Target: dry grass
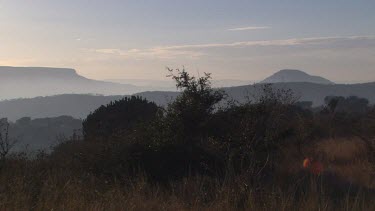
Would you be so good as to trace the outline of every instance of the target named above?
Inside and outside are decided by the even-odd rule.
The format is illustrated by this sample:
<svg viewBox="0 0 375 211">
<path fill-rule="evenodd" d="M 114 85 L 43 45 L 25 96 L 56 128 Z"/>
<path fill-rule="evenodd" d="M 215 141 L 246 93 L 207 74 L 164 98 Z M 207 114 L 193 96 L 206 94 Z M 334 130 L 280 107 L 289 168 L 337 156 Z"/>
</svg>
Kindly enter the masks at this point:
<svg viewBox="0 0 375 211">
<path fill-rule="evenodd" d="M 371 188 L 375 188 L 375 165 L 369 161 L 369 150 L 366 146 L 365 142 L 358 138 L 348 138 L 344 139 L 335 139 L 323 140 L 316 144 L 315 150 L 315 154 L 322 159 L 326 166 L 334 171 L 343 178 L 353 182 L 360 185 Z"/>
<path fill-rule="evenodd" d="M 345 138 L 331 139 L 323 140 L 317 143 L 315 149 L 317 154 L 322 154 L 326 161 L 334 163 L 336 162 L 347 163 L 354 162 L 359 160 L 362 161 L 366 159 L 368 152 L 365 143 L 359 138 L 354 137 L 352 138 Z"/>
<path fill-rule="evenodd" d="M 31 193 L 24 189 L 27 181 L 17 180 L 7 196 L 1 193 L 0 210 L 28 210 L 32 209 L 37 210 L 332 210 L 336 209 L 343 210 L 375 210 L 375 205 L 361 201 L 360 199 L 349 199 L 338 205 L 328 200 L 317 193 L 312 192 L 296 202 L 293 195 L 284 195 L 282 192 L 276 191 L 265 194 L 253 193 L 250 191 L 243 195 L 235 186 L 215 184 L 214 186 L 206 190 L 202 185 L 206 183 L 205 179 L 197 177 L 191 178 L 175 184 L 170 188 L 166 189 L 157 186 L 153 186 L 142 180 L 137 181 L 130 187 L 125 188 L 119 184 L 113 184 L 109 185 L 103 190 L 99 190 L 95 189 L 95 185 L 84 184 L 79 181 L 67 180 L 65 184 L 50 178 L 42 184 L 38 197 L 34 199 Z"/>
<path fill-rule="evenodd" d="M 193 176 L 164 185 L 151 184 L 143 176 L 133 181 L 113 180 L 109 181 L 89 175 L 79 175 L 66 169 L 52 170 L 36 161 L 9 161 L 11 166 L 1 170 L 0 175 L 0 210 L 216 210 L 347 210 L 375 210 L 375 203 L 362 195 L 354 197 L 347 197 L 337 202 L 317 191 L 312 189 L 301 195 L 293 191 L 286 191 L 275 185 L 261 191 L 255 191 L 240 179 L 236 178 L 224 181 L 220 181 L 212 178 L 197 176 Z M 322 156 L 322 159 L 343 177 L 364 185 L 371 187 L 374 183 L 373 179 L 374 167 L 367 159 L 365 155 L 367 150 L 359 139 L 346 139 L 342 140 L 323 140 L 316 144 L 312 153 Z M 290 149 L 289 153 L 288 162 L 280 162 L 282 167 L 288 169 L 295 169 L 288 172 L 298 171 L 300 164 L 298 153 Z"/>
</svg>

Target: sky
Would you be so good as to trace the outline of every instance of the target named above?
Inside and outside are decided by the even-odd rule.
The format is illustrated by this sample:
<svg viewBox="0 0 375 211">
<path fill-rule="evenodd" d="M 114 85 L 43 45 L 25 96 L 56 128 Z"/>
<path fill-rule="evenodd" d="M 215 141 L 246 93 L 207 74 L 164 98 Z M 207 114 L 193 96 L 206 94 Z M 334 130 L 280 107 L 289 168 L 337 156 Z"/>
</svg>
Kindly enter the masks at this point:
<svg viewBox="0 0 375 211">
<path fill-rule="evenodd" d="M 310 74 L 322 76 L 334 81 L 370 81 L 375 79 L 375 0 L 188 0 L 20 0 L 0 0 L 0 66 L 42 66 L 75 68 L 80 75 L 95 79 L 164 79 L 167 72 L 165 67 L 178 68 L 184 67 L 195 75 L 210 71 L 214 79 L 260 80 L 281 69 L 300 69 Z"/>
</svg>

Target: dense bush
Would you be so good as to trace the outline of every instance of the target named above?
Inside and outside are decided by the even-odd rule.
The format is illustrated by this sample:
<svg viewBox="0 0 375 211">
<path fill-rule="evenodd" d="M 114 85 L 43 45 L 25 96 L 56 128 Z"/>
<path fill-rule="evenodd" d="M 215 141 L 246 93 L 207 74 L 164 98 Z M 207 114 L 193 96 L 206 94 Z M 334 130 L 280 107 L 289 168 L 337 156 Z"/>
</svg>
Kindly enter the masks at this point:
<svg viewBox="0 0 375 211">
<path fill-rule="evenodd" d="M 148 101 L 139 97 L 131 96 L 133 97 L 126 97 L 120 100 L 112 102 L 106 106 L 102 106 L 96 110 L 86 118 L 83 122 L 83 133 L 86 140 L 92 139 L 96 140 L 125 135 L 127 133 L 131 132 L 140 124 L 144 124 L 152 120 L 156 115 L 159 109 L 156 104 Z"/>
<path fill-rule="evenodd" d="M 355 114 L 362 114 L 366 113 L 369 109 L 369 102 L 367 99 L 361 98 L 354 96 L 347 97 L 347 98 L 339 96 L 327 96 L 324 100 L 330 112 L 340 113 Z"/>
</svg>

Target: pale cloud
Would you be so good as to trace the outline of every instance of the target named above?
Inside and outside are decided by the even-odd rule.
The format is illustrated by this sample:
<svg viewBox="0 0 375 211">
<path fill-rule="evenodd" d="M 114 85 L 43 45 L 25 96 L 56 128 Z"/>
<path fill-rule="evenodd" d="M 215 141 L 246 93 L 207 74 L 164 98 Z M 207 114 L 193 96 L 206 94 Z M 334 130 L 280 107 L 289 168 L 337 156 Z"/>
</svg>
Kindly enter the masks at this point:
<svg viewBox="0 0 375 211">
<path fill-rule="evenodd" d="M 351 41 L 375 41 L 375 36 L 352 36 L 350 37 L 325 37 L 303 38 L 286 39 L 280 40 L 254 41 L 237 42 L 229 43 L 217 43 L 207 44 L 185 45 L 178 45 L 174 46 L 158 47 L 160 48 L 172 50 L 170 49 L 191 49 L 208 48 L 231 47 L 240 47 L 263 46 L 286 46 L 307 45 L 328 44 L 340 41 L 340 42 Z"/>
<path fill-rule="evenodd" d="M 89 41 L 93 41 L 96 39 L 92 38 L 84 38 L 78 37 L 74 40 L 78 42 L 79 42 L 83 41 L 81 42 L 86 41 L 86 42 Z"/>
<path fill-rule="evenodd" d="M 156 48 L 142 49 L 132 49 L 128 50 L 116 49 L 84 49 L 84 50 L 97 53 L 107 54 L 124 57 L 125 58 L 135 59 L 139 60 L 144 59 L 174 59 L 178 57 L 187 57 L 193 59 L 194 59 L 198 58 L 206 54 L 197 51 L 193 51 L 177 49 L 171 49 L 163 47 L 154 47 Z"/>
<path fill-rule="evenodd" d="M 351 36 L 347 37 L 323 37 L 301 38 L 275 40 L 253 41 L 226 43 L 212 43 L 202 44 L 182 45 L 164 46 L 142 49 L 132 49 L 128 50 L 116 49 L 84 49 L 87 51 L 98 53 L 107 54 L 127 58 L 140 60 L 145 59 L 175 59 L 179 57 L 195 59 L 208 55 L 207 50 L 219 48 L 240 48 L 263 47 L 293 47 L 297 46 L 314 48 L 314 47 L 330 49 L 330 48 L 334 49 L 340 47 L 364 47 L 375 46 L 375 36 Z"/>
<path fill-rule="evenodd" d="M 37 61 L 36 59 L 32 58 L 16 58 L 12 59 L 6 58 L 0 58 L 0 66 L 29 66 L 36 63 Z"/>
<path fill-rule="evenodd" d="M 230 31 L 239 31 L 254 30 L 258 30 L 269 29 L 272 27 L 264 26 L 248 26 L 250 27 L 246 27 L 232 28 L 227 30 Z"/>
</svg>

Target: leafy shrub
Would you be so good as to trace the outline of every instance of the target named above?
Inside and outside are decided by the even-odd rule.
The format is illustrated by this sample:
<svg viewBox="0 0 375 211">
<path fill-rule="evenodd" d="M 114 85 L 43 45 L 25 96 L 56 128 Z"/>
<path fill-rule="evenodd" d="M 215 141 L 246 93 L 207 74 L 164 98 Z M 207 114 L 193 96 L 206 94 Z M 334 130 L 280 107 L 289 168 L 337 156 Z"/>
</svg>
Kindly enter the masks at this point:
<svg viewBox="0 0 375 211">
<path fill-rule="evenodd" d="M 86 140 L 91 139 L 108 139 L 109 137 L 120 136 L 130 132 L 140 124 L 149 122 L 155 117 L 157 113 L 159 108 L 153 103 L 139 97 L 131 96 L 133 97 L 126 97 L 120 100 L 112 102 L 106 106 L 102 106 L 95 111 L 86 118 L 83 122 L 83 133 Z"/>
</svg>

